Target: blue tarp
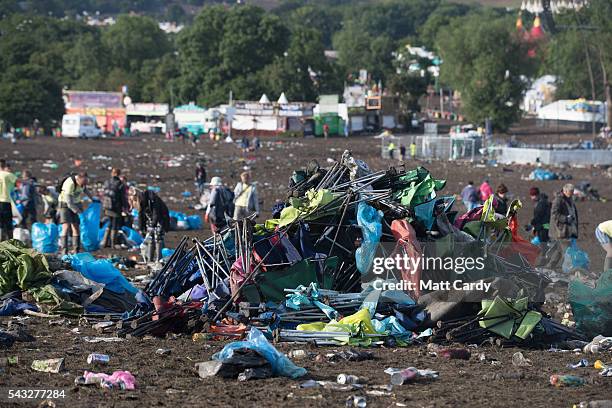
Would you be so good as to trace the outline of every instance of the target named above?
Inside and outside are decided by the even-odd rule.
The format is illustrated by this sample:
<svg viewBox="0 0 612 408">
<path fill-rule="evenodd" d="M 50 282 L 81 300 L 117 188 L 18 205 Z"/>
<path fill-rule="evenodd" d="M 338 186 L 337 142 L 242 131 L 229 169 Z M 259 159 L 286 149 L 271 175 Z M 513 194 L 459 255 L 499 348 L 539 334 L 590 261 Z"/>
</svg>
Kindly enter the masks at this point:
<svg viewBox="0 0 612 408">
<path fill-rule="evenodd" d="M 71 263 L 72 267 L 86 278 L 99 283 L 104 284 L 105 288 L 117 293 L 123 293 L 125 290 L 134 294 L 138 292 L 121 273 L 118 269 L 116 269 L 110 261 L 106 259 L 97 259 L 87 252 L 73 255 L 65 255 L 62 259 Z"/>
</svg>

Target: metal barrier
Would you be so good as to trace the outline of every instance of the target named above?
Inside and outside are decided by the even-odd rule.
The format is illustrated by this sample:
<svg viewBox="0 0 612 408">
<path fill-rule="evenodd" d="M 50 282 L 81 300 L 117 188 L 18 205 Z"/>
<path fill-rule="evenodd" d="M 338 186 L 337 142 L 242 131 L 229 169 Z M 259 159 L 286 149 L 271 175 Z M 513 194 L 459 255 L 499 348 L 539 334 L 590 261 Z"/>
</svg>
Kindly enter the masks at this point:
<svg viewBox="0 0 612 408">
<path fill-rule="evenodd" d="M 382 139 L 381 148 L 381 154 L 383 158 L 390 158 L 391 151 L 395 160 L 401 160 L 401 146 L 405 146 L 406 150 L 406 158 L 411 158 L 410 145 L 414 142 L 416 146 L 416 158 L 423 159 L 462 160 L 474 161 L 479 152 L 478 140 L 471 138 L 452 138 L 448 136 L 432 136 L 421 135 L 417 136 L 400 136 L 386 137 Z M 393 143 L 393 149 L 389 149 L 390 143 Z"/>
</svg>

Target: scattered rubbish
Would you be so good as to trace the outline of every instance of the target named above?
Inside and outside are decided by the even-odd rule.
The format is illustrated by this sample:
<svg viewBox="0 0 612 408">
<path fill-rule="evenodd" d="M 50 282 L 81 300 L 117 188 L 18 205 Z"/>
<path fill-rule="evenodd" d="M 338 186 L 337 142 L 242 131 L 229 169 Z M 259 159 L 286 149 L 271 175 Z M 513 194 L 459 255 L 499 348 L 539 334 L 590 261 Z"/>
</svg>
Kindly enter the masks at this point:
<svg viewBox="0 0 612 408">
<path fill-rule="evenodd" d="M 64 369 L 64 358 L 55 358 L 57 359 L 35 360 L 33 361 L 31 367 L 34 371 L 53 373 L 58 373 Z"/>
<path fill-rule="evenodd" d="M 226 345 L 220 352 L 213 355 L 213 359 L 220 362 L 224 362 L 233 357 L 235 350 L 246 349 L 255 351 L 265 358 L 271 364 L 274 375 L 278 375 L 293 378 L 297 378 L 306 374 L 306 370 L 293 364 L 285 355 L 279 352 L 270 344 L 261 331 L 252 326 L 245 341 L 234 342 Z"/>
<path fill-rule="evenodd" d="M 584 359 L 581 359 L 578 363 L 572 364 L 568 364 L 567 367 L 576 369 L 574 368 L 588 367 L 589 365 L 589 364 L 588 360 Z"/>
<path fill-rule="evenodd" d="M 300 359 L 308 357 L 311 354 L 304 350 L 300 349 L 296 350 L 292 350 L 288 353 L 287 354 L 288 357 L 294 359 Z"/>
<path fill-rule="evenodd" d="M 591 342 L 584 346 L 583 351 L 586 353 L 596 354 L 605 351 L 612 350 L 612 337 L 606 337 L 602 335 L 597 335 L 599 336 L 594 337 Z"/>
<path fill-rule="evenodd" d="M 330 361 L 341 361 L 339 360 L 348 361 L 361 361 L 370 360 L 374 358 L 374 356 L 372 352 L 353 349 L 349 349 L 347 350 L 343 350 L 339 352 L 335 353 L 330 353 L 326 354 L 326 358 Z"/>
<path fill-rule="evenodd" d="M 82 338 L 85 342 L 92 343 L 97 343 L 104 342 L 108 343 L 115 342 L 121 342 L 126 340 L 124 338 L 114 337 L 94 337 L 86 336 Z"/>
<path fill-rule="evenodd" d="M 573 405 L 573 408 L 612 408 L 612 400 L 596 400 L 592 401 L 584 401 Z"/>
<path fill-rule="evenodd" d="M 513 354 L 512 359 L 512 364 L 515 366 L 522 367 L 526 367 L 533 366 L 532 361 L 526 358 L 525 358 L 522 352 L 517 352 Z"/>
<path fill-rule="evenodd" d="M 0 367 L 14 366 L 18 366 L 19 360 L 18 356 L 9 356 L 5 357 L 0 357 Z"/>
<path fill-rule="evenodd" d="M 460 348 L 451 349 L 450 347 L 446 349 L 441 349 L 437 351 L 437 356 L 449 359 L 456 359 L 469 360 L 471 355 L 470 351 L 466 349 Z"/>
<path fill-rule="evenodd" d="M 98 385 L 103 388 L 110 389 L 132 390 L 136 388 L 136 378 L 128 371 L 119 370 L 121 371 L 115 371 L 110 375 L 103 373 L 97 373 L 85 371 L 83 376 L 77 377 L 75 380 L 75 385 Z"/>
<path fill-rule="evenodd" d="M 258 369 L 259 374 L 263 372 L 261 369 L 265 369 L 269 373 L 268 377 L 272 376 L 271 363 L 264 357 L 258 351 L 246 348 L 242 348 L 234 350 L 231 356 L 223 360 L 214 360 L 205 362 L 197 363 L 196 367 L 201 378 L 206 378 L 214 376 L 225 378 L 236 378 L 247 369 Z"/>
<path fill-rule="evenodd" d="M 435 379 L 439 377 L 439 372 L 428 369 L 418 369 L 414 367 L 409 367 L 405 369 L 388 368 L 383 371 L 391 376 L 390 381 L 392 385 L 402 385 L 406 383 L 414 381 L 418 379 Z"/>
<path fill-rule="evenodd" d="M 346 407 L 349 408 L 365 408 L 367 405 L 366 398 L 362 396 L 351 396 L 347 398 L 346 403 Z"/>
<path fill-rule="evenodd" d="M 337 377 L 337 383 L 345 385 L 346 384 L 359 384 L 360 382 L 360 378 L 354 375 L 343 374 L 339 374 Z"/>
<path fill-rule="evenodd" d="M 110 355 L 91 353 L 87 358 L 87 363 L 90 364 L 99 364 L 104 365 L 108 364 L 110 360 Z"/>
<path fill-rule="evenodd" d="M 158 355 L 167 355 L 171 354 L 171 349 L 159 348 L 158 348 L 155 353 Z"/>
<path fill-rule="evenodd" d="M 557 387 L 563 387 L 570 386 L 568 387 L 577 386 L 581 386 L 586 384 L 586 380 L 582 377 L 571 375 L 550 375 L 550 384 Z"/>
</svg>

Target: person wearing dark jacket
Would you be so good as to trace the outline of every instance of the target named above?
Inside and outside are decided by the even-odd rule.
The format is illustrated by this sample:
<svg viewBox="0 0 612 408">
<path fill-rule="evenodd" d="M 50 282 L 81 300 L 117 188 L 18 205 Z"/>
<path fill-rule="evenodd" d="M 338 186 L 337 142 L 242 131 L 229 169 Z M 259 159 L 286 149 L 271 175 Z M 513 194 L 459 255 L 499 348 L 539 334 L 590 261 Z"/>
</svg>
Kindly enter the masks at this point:
<svg viewBox="0 0 612 408">
<path fill-rule="evenodd" d="M 534 236 L 537 236 L 540 242 L 544 243 L 549 241 L 549 234 L 551 210 L 551 205 L 546 194 L 540 192 L 540 190 L 536 187 L 532 187 L 529 191 L 530 198 L 535 204 L 532 221 L 529 223 L 533 229 Z"/>
<path fill-rule="evenodd" d="M 37 222 L 36 200 L 37 196 L 36 187 L 36 180 L 32 177 L 32 173 L 28 170 L 24 170 L 20 184 L 19 193 L 19 198 L 18 203 L 23 204 L 23 216 L 21 224 L 21 227 L 26 228 Z"/>
<path fill-rule="evenodd" d="M 495 212 L 504 216 L 506 216 L 508 211 L 508 197 L 507 199 L 508 188 L 504 184 L 500 184 L 497 188 L 496 192 L 494 196 L 494 204 Z"/>
<path fill-rule="evenodd" d="M 161 258 L 161 251 L 163 247 L 163 241 L 164 233 L 169 231 L 170 227 L 170 217 L 168 208 L 162 199 L 154 192 L 149 190 L 143 191 L 131 187 L 129 191 L 130 201 L 131 208 L 138 210 L 138 228 L 145 237 L 144 242 L 143 257 L 147 263 L 151 261 L 158 262 Z"/>
<path fill-rule="evenodd" d="M 578 238 L 578 230 L 579 222 L 577 209 L 573 199 L 574 186 L 571 184 L 566 184 L 560 193 L 555 196 L 552 206 L 551 213 L 552 222 L 551 225 L 551 230 L 552 238 L 556 240 L 567 240 L 573 238 Z"/>
<path fill-rule="evenodd" d="M 126 194 L 125 193 L 126 187 L 120 178 L 121 172 L 118 168 L 111 169 L 111 178 L 105 182 L 104 187 L 103 207 L 105 216 L 107 216 L 110 222 L 110 227 L 106 230 L 102 241 L 103 247 L 110 247 L 114 248 L 118 243 L 117 241 L 118 233 L 122 225 L 122 221 L 125 209 L 128 205 L 125 201 Z"/>
<path fill-rule="evenodd" d="M 206 169 L 203 162 L 199 161 L 196 166 L 195 175 L 195 180 L 198 188 L 198 192 L 201 196 L 203 194 L 207 180 L 207 174 Z"/>
<path fill-rule="evenodd" d="M 217 233 L 229 224 L 227 222 L 234 214 L 234 193 L 226 187 L 224 185 L 220 177 L 212 177 L 210 185 L 211 193 L 205 217 L 205 221 L 209 223 L 213 233 Z"/>
<path fill-rule="evenodd" d="M 573 199 L 574 187 L 571 183 L 563 186 L 562 191 L 556 195 L 553 201 L 551 209 L 551 218 L 550 231 L 551 237 L 555 242 L 554 252 L 549 256 L 549 260 L 547 266 L 552 269 L 558 267 L 570 243 L 570 240 L 578 238 L 578 232 L 579 222 L 577 209 Z"/>
</svg>

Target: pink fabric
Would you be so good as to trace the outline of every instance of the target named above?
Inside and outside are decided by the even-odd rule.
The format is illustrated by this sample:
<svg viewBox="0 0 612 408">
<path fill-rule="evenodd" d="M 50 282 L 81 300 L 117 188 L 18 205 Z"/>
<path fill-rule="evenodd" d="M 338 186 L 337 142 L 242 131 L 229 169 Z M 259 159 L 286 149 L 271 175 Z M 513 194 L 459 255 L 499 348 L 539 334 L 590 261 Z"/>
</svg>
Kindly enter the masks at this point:
<svg viewBox="0 0 612 408">
<path fill-rule="evenodd" d="M 402 254 L 402 249 L 409 259 L 417 259 L 422 257 L 422 249 L 417 238 L 416 232 L 410 223 L 405 220 L 394 220 L 391 224 L 391 228 L 393 236 L 397 240 L 397 244 L 391 257 L 393 257 L 397 254 Z M 406 281 L 413 282 L 414 291 L 409 291 L 414 300 L 418 299 L 421 293 L 420 289 L 421 269 L 421 262 L 418 262 L 418 266 L 416 270 L 406 269 L 401 271 L 402 275 L 402 280 Z"/>
<path fill-rule="evenodd" d="M 100 384 L 106 382 L 118 387 L 122 382 L 124 385 L 124 389 L 133 390 L 136 386 L 136 380 L 134 376 L 128 371 L 116 371 L 111 375 L 103 373 L 96 373 L 85 371 L 84 376 L 86 382 L 91 383 L 95 383 L 100 382 Z"/>
<path fill-rule="evenodd" d="M 487 200 L 493 193 L 492 187 L 490 186 L 488 182 L 484 181 L 479 187 L 481 200 L 483 202 Z"/>
</svg>

